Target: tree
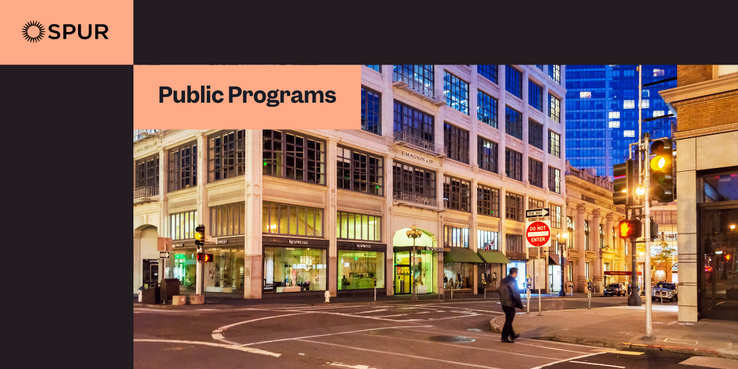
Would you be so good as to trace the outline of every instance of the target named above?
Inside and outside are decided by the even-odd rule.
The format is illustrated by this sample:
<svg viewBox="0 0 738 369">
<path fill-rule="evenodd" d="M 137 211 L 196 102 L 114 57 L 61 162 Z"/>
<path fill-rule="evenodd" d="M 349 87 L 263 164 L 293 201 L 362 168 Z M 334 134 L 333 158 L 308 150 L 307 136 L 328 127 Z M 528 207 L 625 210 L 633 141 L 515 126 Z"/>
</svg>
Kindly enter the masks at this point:
<svg viewBox="0 0 738 369">
<path fill-rule="evenodd" d="M 657 282 L 654 278 L 654 273 L 658 270 L 664 270 L 665 274 L 665 280 L 669 281 L 671 278 L 672 269 L 676 260 L 677 251 L 674 247 L 670 246 L 662 240 L 661 243 L 652 246 L 651 253 L 651 265 L 652 281 Z M 639 243 L 637 247 L 638 255 L 645 252 L 645 244 Z"/>
</svg>

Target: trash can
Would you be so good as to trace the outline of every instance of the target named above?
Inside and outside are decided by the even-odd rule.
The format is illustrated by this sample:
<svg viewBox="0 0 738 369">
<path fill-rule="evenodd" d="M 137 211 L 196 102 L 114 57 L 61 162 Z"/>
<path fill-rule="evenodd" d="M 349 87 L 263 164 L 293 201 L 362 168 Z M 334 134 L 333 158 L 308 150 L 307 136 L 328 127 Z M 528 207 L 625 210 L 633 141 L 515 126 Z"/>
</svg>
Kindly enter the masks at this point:
<svg viewBox="0 0 738 369">
<path fill-rule="evenodd" d="M 164 279 L 164 281 L 161 285 L 161 289 L 160 292 L 161 296 L 161 300 L 164 301 L 172 300 L 172 297 L 180 294 L 179 287 L 179 280 L 175 278 L 170 279 Z"/>
<path fill-rule="evenodd" d="M 142 303 L 147 304 L 160 304 L 161 302 L 160 288 L 158 284 L 153 287 L 146 289 L 142 289 Z"/>
</svg>

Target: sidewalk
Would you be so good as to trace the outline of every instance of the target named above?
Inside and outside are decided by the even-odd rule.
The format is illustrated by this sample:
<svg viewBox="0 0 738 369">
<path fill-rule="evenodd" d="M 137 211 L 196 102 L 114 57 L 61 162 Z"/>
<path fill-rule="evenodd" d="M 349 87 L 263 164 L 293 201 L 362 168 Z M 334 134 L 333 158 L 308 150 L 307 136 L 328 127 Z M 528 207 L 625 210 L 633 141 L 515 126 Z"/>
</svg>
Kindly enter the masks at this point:
<svg viewBox="0 0 738 369">
<path fill-rule="evenodd" d="M 738 322 L 706 319 L 693 323 L 678 322 L 677 306 L 665 306 L 653 305 L 652 316 L 653 325 L 652 334 L 653 340 L 644 340 L 645 332 L 645 306 L 638 307 L 622 306 L 586 309 L 543 311 L 540 317 L 537 312 L 517 313 L 513 325 L 515 332 L 526 338 L 533 338 L 613 348 L 629 348 L 675 352 L 696 355 L 738 359 Z M 506 317 L 500 316 L 490 320 L 490 326 L 493 332 L 501 332 Z"/>
</svg>

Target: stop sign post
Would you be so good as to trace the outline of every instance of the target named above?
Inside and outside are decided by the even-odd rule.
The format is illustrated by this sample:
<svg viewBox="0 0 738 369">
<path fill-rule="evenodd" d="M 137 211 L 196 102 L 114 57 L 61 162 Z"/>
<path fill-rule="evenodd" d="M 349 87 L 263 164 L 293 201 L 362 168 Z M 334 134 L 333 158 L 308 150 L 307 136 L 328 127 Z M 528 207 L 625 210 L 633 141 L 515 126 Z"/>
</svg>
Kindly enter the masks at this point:
<svg viewBox="0 0 738 369">
<path fill-rule="evenodd" d="M 526 242 L 528 247 L 548 247 L 551 237 L 550 224 L 550 220 L 542 220 L 540 221 L 526 222 L 526 227 L 525 234 Z"/>
</svg>

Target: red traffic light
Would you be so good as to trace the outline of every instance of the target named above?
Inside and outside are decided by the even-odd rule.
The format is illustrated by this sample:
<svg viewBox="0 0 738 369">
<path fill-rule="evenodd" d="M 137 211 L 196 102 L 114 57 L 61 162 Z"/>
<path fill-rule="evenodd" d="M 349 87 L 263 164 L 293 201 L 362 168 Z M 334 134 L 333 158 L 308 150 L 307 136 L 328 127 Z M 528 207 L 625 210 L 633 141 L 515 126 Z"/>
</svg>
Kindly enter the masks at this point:
<svg viewBox="0 0 738 369">
<path fill-rule="evenodd" d="M 618 227 L 619 231 L 619 237 L 624 239 L 629 238 L 636 238 L 641 236 L 641 222 L 637 220 L 624 220 L 620 222 Z"/>
<path fill-rule="evenodd" d="M 213 260 L 213 254 L 199 253 L 198 252 L 196 258 L 198 262 L 212 262 Z"/>
</svg>

